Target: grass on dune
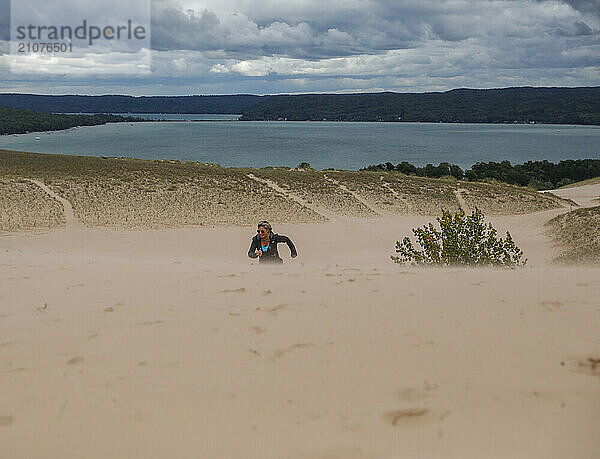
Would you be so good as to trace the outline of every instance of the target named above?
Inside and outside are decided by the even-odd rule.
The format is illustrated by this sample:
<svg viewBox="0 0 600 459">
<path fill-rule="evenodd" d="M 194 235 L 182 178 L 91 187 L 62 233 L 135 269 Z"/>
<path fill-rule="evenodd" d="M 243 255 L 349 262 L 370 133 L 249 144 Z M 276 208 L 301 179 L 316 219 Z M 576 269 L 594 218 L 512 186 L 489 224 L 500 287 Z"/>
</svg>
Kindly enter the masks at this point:
<svg viewBox="0 0 600 459">
<path fill-rule="evenodd" d="M 0 177 L 15 178 L 38 178 L 72 203 L 76 216 L 87 226 L 100 226 L 140 228 L 153 227 L 172 227 L 188 225 L 248 225 L 263 217 L 279 223 L 323 221 L 323 217 L 247 177 L 247 171 L 240 169 L 225 169 L 215 165 L 187 162 L 89 157 L 62 155 L 51 155 L 5 151 L 0 151 Z"/>
<path fill-rule="evenodd" d="M 63 207 L 55 200 L 46 194 L 36 185 L 23 179 L 9 178 L 0 178 L 0 231 L 8 232 L 24 230 L 35 230 L 55 228 L 64 225 Z"/>
<path fill-rule="evenodd" d="M 468 207 L 477 207 L 487 214 L 519 214 L 559 207 L 565 202 L 549 194 L 541 194 L 529 189 L 498 183 L 473 183 L 444 178 L 438 179 L 409 176 L 396 172 L 290 170 L 283 168 L 224 168 L 217 165 L 171 160 L 149 160 L 29 153 L 0 150 L 0 179 L 13 180 L 32 178 L 44 181 L 49 187 L 72 203 L 76 216 L 86 225 L 137 228 L 195 225 L 250 225 L 263 218 L 276 223 L 297 223 L 325 221 L 326 217 L 296 202 L 288 195 L 250 178 L 248 174 L 273 181 L 282 188 L 316 206 L 336 215 L 366 218 L 374 218 L 380 213 L 424 215 L 438 215 L 442 209 L 457 210 L 461 195 Z M 3 202 L 3 209 L 10 204 Z"/>
<path fill-rule="evenodd" d="M 594 178 L 593 178 L 577 182 L 558 188 L 560 189 L 565 189 L 588 185 L 600 184 L 600 177 L 596 177 Z"/>
<path fill-rule="evenodd" d="M 560 253 L 555 259 L 556 262 L 565 263 L 600 263 L 600 206 L 578 209 L 558 216 L 548 222 L 548 229 L 549 233 L 557 243 Z"/>
</svg>

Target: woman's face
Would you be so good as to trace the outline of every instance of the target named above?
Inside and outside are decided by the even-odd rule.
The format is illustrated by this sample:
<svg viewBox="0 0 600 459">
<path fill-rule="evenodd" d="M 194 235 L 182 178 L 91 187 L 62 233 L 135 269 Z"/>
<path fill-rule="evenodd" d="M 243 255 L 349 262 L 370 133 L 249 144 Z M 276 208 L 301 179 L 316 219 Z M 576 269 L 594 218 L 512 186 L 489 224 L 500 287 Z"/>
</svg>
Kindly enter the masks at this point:
<svg viewBox="0 0 600 459">
<path fill-rule="evenodd" d="M 260 226 L 259 228 L 258 226 L 258 234 L 260 235 L 261 239 L 267 239 L 269 235 L 270 230 L 264 227 Z"/>
</svg>

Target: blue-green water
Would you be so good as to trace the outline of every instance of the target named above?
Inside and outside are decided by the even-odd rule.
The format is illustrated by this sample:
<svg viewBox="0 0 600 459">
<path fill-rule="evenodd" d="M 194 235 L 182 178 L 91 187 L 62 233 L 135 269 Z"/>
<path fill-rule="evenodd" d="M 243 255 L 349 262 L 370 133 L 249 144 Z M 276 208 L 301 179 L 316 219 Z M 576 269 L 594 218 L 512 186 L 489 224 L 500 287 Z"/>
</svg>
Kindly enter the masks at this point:
<svg viewBox="0 0 600 459">
<path fill-rule="evenodd" d="M 357 169 L 374 163 L 408 161 L 418 166 L 445 161 L 467 168 L 476 162 L 510 160 L 513 164 L 531 160 L 547 160 L 555 162 L 565 159 L 600 158 L 600 127 L 591 126 L 404 123 L 291 122 L 235 122 L 235 115 L 223 118 L 218 116 L 211 121 L 187 122 L 156 122 L 122 123 L 52 132 L 0 137 L 0 148 L 25 151 L 86 155 L 125 156 L 147 159 L 173 159 L 217 163 L 226 166 L 294 166 L 305 160 L 317 168 Z M 197 115 L 180 115 L 180 119 L 202 119 Z"/>
</svg>

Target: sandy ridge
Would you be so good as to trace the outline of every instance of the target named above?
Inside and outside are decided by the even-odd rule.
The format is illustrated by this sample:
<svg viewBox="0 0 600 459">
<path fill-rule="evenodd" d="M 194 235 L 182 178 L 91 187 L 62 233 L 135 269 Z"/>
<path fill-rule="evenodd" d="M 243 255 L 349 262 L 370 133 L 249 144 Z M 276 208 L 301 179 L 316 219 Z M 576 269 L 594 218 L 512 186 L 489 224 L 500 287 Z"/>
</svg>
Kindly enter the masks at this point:
<svg viewBox="0 0 600 459">
<path fill-rule="evenodd" d="M 82 224 L 75 215 L 73 207 L 69 201 L 56 193 L 52 190 L 40 180 L 32 179 L 25 179 L 28 181 L 36 185 L 51 197 L 58 201 L 62 205 L 66 226 L 80 227 Z"/>
<path fill-rule="evenodd" d="M 376 208 L 365 199 L 357 193 L 351 190 L 342 184 L 338 181 L 324 174 L 323 177 L 328 181 L 338 186 L 340 189 L 349 194 L 355 199 L 364 205 L 370 210 L 380 217 L 382 216 L 381 210 Z"/>
<path fill-rule="evenodd" d="M 390 192 L 394 197 L 395 198 L 402 202 L 406 203 L 408 209 L 410 209 L 410 203 L 391 186 L 389 182 L 385 181 L 383 176 L 380 177 L 381 184 L 384 188 Z"/>
<path fill-rule="evenodd" d="M 328 219 L 333 220 L 339 219 L 339 216 L 321 207 L 309 202 L 292 192 L 281 187 L 273 181 L 265 178 L 260 178 L 251 173 L 246 176 L 258 182 L 266 185 L 275 191 L 282 194 L 286 197 Z"/>
</svg>

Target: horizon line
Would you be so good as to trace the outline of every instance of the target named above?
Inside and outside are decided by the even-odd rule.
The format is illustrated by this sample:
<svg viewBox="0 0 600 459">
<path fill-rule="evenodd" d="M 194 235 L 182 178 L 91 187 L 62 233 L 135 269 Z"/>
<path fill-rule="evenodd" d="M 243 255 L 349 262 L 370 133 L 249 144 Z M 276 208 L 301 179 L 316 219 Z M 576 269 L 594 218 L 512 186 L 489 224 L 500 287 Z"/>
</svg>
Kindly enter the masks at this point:
<svg viewBox="0 0 600 459">
<path fill-rule="evenodd" d="M 461 87 L 438 91 L 406 92 L 401 92 L 389 90 L 357 92 L 297 92 L 265 93 L 261 94 L 245 93 L 213 94 L 200 94 L 144 95 L 138 95 L 119 93 L 93 94 L 64 93 L 58 94 L 36 93 L 27 92 L 23 93 L 17 92 L 1 92 L 0 96 L 7 95 L 19 95 L 42 96 L 55 97 L 72 96 L 95 97 L 118 96 L 137 98 L 166 97 L 213 97 L 236 96 L 253 96 L 257 97 L 278 96 L 313 95 L 344 95 L 387 94 L 411 94 L 415 95 L 432 94 L 442 94 L 454 91 L 466 90 L 479 91 L 489 91 L 513 89 L 600 89 L 600 86 L 516 86 L 483 88 Z"/>
</svg>

